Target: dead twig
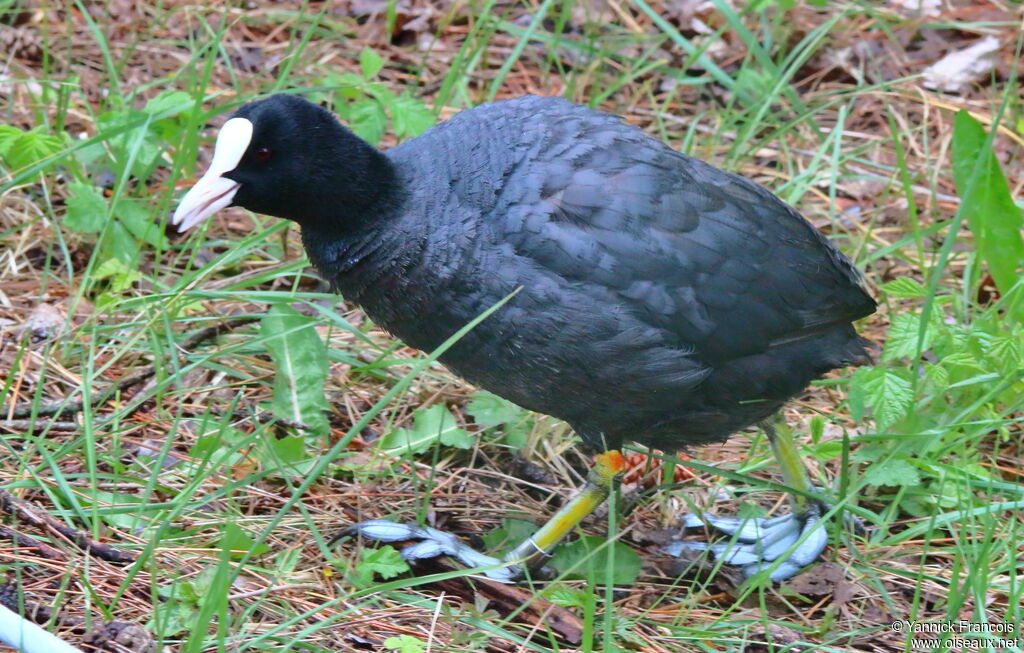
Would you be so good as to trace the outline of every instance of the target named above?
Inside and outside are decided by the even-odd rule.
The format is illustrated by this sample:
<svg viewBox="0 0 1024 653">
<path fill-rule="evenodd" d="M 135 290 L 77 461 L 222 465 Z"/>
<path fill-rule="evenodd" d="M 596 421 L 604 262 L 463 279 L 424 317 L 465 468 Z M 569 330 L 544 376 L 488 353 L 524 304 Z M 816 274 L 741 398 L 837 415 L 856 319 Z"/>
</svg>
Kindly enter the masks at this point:
<svg viewBox="0 0 1024 653">
<path fill-rule="evenodd" d="M 52 560 L 64 560 L 65 556 L 57 549 L 41 542 L 31 537 L 18 532 L 6 526 L 0 525 L 0 538 L 4 539 L 8 539 L 17 547 L 35 550 L 41 557 Z"/>
<path fill-rule="evenodd" d="M 0 489 L 0 510 L 13 515 L 28 523 L 47 529 L 55 531 L 72 542 L 83 550 L 94 556 L 107 561 L 121 563 L 129 563 L 135 560 L 134 556 L 110 546 L 95 541 L 87 534 L 62 523 L 47 513 L 39 510 L 27 502 L 14 496 L 5 490 Z"/>
<path fill-rule="evenodd" d="M 76 431 L 80 426 L 77 422 L 71 421 L 44 420 L 18 419 L 0 420 L 0 427 L 23 432 L 30 432 L 37 433 L 48 429 L 54 431 Z"/>
</svg>

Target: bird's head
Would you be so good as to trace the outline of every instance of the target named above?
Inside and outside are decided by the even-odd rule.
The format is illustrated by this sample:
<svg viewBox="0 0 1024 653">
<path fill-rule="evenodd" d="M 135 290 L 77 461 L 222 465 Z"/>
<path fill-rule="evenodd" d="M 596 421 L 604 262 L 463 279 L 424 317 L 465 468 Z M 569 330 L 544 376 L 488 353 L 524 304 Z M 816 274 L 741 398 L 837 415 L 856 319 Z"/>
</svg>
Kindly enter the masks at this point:
<svg viewBox="0 0 1024 653">
<path fill-rule="evenodd" d="M 217 138 L 213 158 L 207 171 L 182 199 L 170 222 L 183 231 L 192 228 L 226 206 L 240 206 L 254 212 L 294 220 L 304 227 L 335 228 L 361 216 L 390 186 L 393 175 L 386 157 L 342 125 L 326 110 L 302 98 L 291 95 L 277 95 L 242 106 L 222 127 Z"/>
</svg>

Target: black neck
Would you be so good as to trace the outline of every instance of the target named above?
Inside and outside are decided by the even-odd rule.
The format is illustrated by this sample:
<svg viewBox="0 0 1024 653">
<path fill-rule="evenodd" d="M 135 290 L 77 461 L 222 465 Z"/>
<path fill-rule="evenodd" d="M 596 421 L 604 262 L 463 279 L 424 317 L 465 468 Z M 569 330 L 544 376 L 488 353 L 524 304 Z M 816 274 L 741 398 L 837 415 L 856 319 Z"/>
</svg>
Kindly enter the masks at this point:
<svg viewBox="0 0 1024 653">
<path fill-rule="evenodd" d="M 361 180 L 354 180 L 365 189 L 356 195 L 337 191 L 340 186 L 352 184 L 341 181 L 321 197 L 313 218 L 301 221 L 302 241 L 310 260 L 324 278 L 344 294 L 356 301 L 380 275 L 385 274 L 404 255 L 407 243 L 396 223 L 406 198 L 397 173 L 389 158 L 371 147 L 372 153 L 361 165 L 365 165 L 367 173 Z"/>
<path fill-rule="evenodd" d="M 302 217 L 296 220 L 302 226 L 304 235 L 307 231 L 319 238 L 342 239 L 375 229 L 378 223 L 385 222 L 397 214 L 402 201 L 402 191 L 394 165 L 383 153 L 359 140 L 360 149 L 346 153 L 347 164 L 336 172 L 317 181 L 317 191 L 311 194 L 301 202 Z"/>
</svg>

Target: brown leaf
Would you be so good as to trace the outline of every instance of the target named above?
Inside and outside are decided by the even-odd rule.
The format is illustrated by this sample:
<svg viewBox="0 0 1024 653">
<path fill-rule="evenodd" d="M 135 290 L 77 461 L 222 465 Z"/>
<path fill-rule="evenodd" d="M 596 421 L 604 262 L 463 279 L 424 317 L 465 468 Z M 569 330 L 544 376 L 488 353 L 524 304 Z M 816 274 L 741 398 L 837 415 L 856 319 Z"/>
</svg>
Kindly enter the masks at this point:
<svg viewBox="0 0 1024 653">
<path fill-rule="evenodd" d="M 834 563 L 828 562 L 816 565 L 801 573 L 785 583 L 787 587 L 800 594 L 811 596 L 825 596 L 833 593 L 838 583 L 842 581 L 845 575 L 842 567 Z"/>
</svg>

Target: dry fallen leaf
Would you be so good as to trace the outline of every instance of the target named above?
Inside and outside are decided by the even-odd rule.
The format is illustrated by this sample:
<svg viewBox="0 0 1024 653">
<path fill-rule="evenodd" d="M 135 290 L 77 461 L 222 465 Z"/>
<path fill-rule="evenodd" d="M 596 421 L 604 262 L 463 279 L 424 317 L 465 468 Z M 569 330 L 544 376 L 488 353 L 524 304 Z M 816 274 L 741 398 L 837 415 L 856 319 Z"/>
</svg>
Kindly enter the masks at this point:
<svg viewBox="0 0 1024 653">
<path fill-rule="evenodd" d="M 979 80 L 990 72 L 994 66 L 1000 43 L 996 37 L 988 36 L 966 48 L 949 54 L 927 68 L 923 73 L 923 83 L 926 88 L 956 93 L 967 91 L 972 83 Z"/>
</svg>

